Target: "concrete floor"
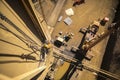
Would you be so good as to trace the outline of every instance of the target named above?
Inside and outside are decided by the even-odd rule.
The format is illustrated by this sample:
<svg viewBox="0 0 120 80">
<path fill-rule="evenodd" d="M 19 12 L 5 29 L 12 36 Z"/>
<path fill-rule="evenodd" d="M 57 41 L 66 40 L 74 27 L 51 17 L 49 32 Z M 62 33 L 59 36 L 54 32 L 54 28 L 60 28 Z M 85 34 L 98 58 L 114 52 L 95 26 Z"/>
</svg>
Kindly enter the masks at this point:
<svg viewBox="0 0 120 80">
<path fill-rule="evenodd" d="M 114 17 L 115 10 L 114 10 L 116 6 L 118 1 L 116 0 L 86 0 L 85 3 L 86 4 L 82 4 L 75 7 L 72 7 L 73 1 L 71 0 L 67 0 L 61 13 L 60 16 L 63 16 L 62 20 L 59 22 L 57 22 L 54 28 L 54 30 L 52 34 L 52 37 L 54 40 L 57 35 L 58 37 L 58 33 L 61 31 L 64 33 L 62 34 L 66 34 L 66 32 L 70 32 L 74 33 L 74 35 L 72 39 L 67 43 L 68 45 L 68 47 L 74 46 L 78 47 L 79 43 L 80 44 L 83 34 L 79 32 L 80 28 L 83 27 L 88 27 L 94 20 L 98 20 L 100 17 L 100 19 L 106 16 L 109 17 L 110 21 L 104 26 L 100 26 L 100 28 L 98 34 L 104 31 L 106 28 L 112 21 Z M 107 37 L 106 39 L 105 39 L 99 43 L 94 47 L 92 48 L 92 52 L 94 55 L 93 59 L 90 61 L 88 61 L 84 60 L 83 63 L 86 64 L 93 65 L 91 66 L 97 67 L 99 68 L 101 64 L 103 55 L 104 55 L 105 50 L 108 39 Z M 73 74 L 73 78 L 72 76 L 71 80 L 95 80 L 96 78 L 96 76 L 92 73 L 86 70 L 83 70 L 82 72 L 78 70 L 78 71 L 74 73 L 76 74 Z M 67 25 L 62 21 L 67 17 L 69 17 L 65 14 L 65 10 L 69 8 L 72 8 L 75 14 L 73 16 L 69 16 L 72 20 L 73 21 L 71 25 Z M 57 71 L 56 74 L 55 80 L 60 80 L 60 79 L 68 68 L 68 67 L 64 66 L 66 65 L 69 66 L 69 63 L 64 63 L 64 65 L 58 69 L 58 73 Z M 78 73 L 79 73 L 77 77 L 75 77 L 77 72 Z M 85 77 L 82 77 L 83 76 Z"/>
</svg>

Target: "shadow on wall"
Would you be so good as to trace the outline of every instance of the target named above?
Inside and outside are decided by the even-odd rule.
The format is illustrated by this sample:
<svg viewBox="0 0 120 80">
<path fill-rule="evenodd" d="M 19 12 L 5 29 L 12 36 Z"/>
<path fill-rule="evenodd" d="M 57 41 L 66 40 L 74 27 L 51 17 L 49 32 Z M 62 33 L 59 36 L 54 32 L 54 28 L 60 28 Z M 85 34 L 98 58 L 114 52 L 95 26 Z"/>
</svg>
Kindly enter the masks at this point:
<svg viewBox="0 0 120 80">
<path fill-rule="evenodd" d="M 34 25 L 34 24 L 30 17 L 25 9 L 23 3 L 22 5 L 22 0 L 6 0 L 6 1 L 9 5 L 17 14 L 18 16 L 19 14 L 19 16 L 24 22 L 27 26 L 32 32 L 35 36 L 41 40 L 41 37 L 38 33 L 38 32 L 35 27 L 37 25 Z"/>
<path fill-rule="evenodd" d="M 34 63 L 39 61 L 40 60 L 35 60 L 37 59 L 33 56 L 28 54 L 27 55 L 23 54 L 19 55 L 6 53 L 0 53 L 0 58 L 3 57 L 15 57 L 20 58 L 24 60 L 25 58 L 26 61 L 14 60 L 10 60 L 0 61 L 0 64 L 11 63 Z M 27 61 L 28 60 L 33 60 L 31 61 Z"/>
<path fill-rule="evenodd" d="M 29 50 L 24 48 L 24 47 L 18 45 L 7 41 L 2 39 L 0 39 L 1 42 L 5 42 L 6 43 L 20 48 L 29 52 L 33 52 Z"/>
</svg>

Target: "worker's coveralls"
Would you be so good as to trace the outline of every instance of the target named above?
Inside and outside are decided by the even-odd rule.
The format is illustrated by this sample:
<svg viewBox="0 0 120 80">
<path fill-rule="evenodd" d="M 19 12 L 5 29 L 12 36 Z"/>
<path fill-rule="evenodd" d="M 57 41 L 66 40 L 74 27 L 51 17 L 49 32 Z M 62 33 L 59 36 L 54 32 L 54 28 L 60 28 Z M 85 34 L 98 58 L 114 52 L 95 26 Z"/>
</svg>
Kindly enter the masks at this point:
<svg viewBox="0 0 120 80">
<path fill-rule="evenodd" d="M 44 44 L 42 48 L 41 49 L 41 57 L 40 55 L 41 59 L 42 60 L 44 61 L 45 59 L 45 55 L 49 53 L 49 49 L 51 48 L 51 44 Z"/>
</svg>

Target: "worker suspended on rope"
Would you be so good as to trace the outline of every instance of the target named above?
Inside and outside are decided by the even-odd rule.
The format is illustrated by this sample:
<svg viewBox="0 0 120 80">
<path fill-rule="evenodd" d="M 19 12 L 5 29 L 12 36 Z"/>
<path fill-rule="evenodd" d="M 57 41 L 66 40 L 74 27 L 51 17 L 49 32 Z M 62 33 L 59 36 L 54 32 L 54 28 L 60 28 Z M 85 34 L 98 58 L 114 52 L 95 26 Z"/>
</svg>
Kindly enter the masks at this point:
<svg viewBox="0 0 120 80">
<path fill-rule="evenodd" d="M 40 57 L 42 61 L 44 61 L 46 56 L 49 52 L 51 47 L 52 47 L 52 43 L 51 45 L 50 41 L 45 41 L 45 42 L 41 48 L 41 53 Z"/>
</svg>

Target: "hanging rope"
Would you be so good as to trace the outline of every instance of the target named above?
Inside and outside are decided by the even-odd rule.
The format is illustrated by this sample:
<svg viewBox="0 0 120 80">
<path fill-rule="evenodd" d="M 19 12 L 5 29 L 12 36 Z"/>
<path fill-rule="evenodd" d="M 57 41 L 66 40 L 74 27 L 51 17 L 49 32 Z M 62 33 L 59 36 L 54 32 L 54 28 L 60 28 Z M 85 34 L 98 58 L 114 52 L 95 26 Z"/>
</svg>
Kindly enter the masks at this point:
<svg viewBox="0 0 120 80">
<path fill-rule="evenodd" d="M 15 29 L 21 34 L 23 35 L 21 36 L 20 36 L 8 29 L 7 27 L 0 23 L 2 29 L 3 29 L 9 32 L 15 36 L 23 42 L 29 47 L 33 50 L 36 51 L 38 51 L 38 46 L 41 46 L 38 44 L 31 38 L 26 34 L 19 28 L 13 23 L 5 16 L 0 12 L 0 18 L 4 21 L 10 25 Z M 23 37 L 22 38 L 22 36 L 23 36 Z"/>
<path fill-rule="evenodd" d="M 29 39 L 30 41 L 31 42 L 35 42 L 33 43 L 39 45 L 37 43 L 26 34 L 18 27 L 5 16 L 1 13 L 0 14 L 0 18 L 9 24 L 13 27 L 24 36 L 24 37 Z"/>
</svg>

